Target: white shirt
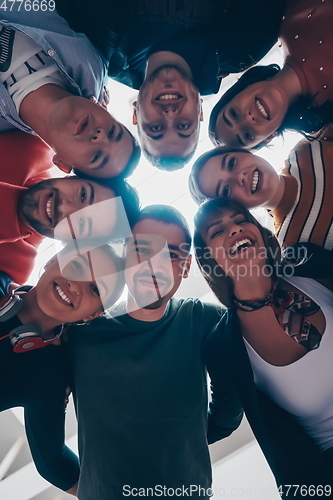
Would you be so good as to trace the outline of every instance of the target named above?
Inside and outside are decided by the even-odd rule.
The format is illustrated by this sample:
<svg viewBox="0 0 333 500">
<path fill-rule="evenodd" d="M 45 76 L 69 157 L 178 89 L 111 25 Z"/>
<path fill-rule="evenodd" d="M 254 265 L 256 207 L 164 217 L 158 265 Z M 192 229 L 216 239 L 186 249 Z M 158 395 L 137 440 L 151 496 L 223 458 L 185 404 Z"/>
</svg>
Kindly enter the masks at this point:
<svg viewBox="0 0 333 500">
<path fill-rule="evenodd" d="M 254 374 L 255 385 L 275 402 L 279 406 L 290 413 L 308 435 L 312 438 L 322 452 L 333 446 L 333 293 L 313 279 L 296 277 L 283 278 L 312 299 L 320 306 L 326 321 L 326 326 L 319 347 L 305 354 L 302 358 L 287 366 L 273 366 L 261 358 L 245 339 L 245 343 Z"/>
<path fill-rule="evenodd" d="M 0 59 L 0 79 L 4 84 L 14 102 L 18 113 L 22 101 L 28 94 L 44 85 L 52 83 L 66 88 L 66 85 L 56 64 L 51 57 L 44 53 L 33 39 L 21 32 L 12 30 L 8 28 L 2 28 L 0 35 L 1 54 Z"/>
</svg>

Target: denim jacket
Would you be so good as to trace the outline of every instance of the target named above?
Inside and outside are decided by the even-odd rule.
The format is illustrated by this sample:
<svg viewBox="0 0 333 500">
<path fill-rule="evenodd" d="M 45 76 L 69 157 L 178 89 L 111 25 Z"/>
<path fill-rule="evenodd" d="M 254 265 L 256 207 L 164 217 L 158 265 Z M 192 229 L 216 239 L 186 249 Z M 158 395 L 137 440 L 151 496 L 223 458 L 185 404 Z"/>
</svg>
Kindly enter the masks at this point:
<svg viewBox="0 0 333 500">
<path fill-rule="evenodd" d="M 104 86 L 107 79 L 107 68 L 105 59 L 100 55 L 85 35 L 72 31 L 66 21 L 58 15 L 57 11 L 26 11 L 22 8 L 18 11 L 19 3 L 14 3 L 12 11 L 0 12 L 0 29 L 6 27 L 21 31 L 32 38 L 41 48 L 47 54 L 54 60 L 67 84 L 69 89 L 73 94 L 88 98 L 94 96 L 101 101 Z M 8 92 L 2 82 L 0 82 L 0 132 L 18 128 L 26 132 L 36 133 L 20 119 L 15 106 Z"/>
</svg>

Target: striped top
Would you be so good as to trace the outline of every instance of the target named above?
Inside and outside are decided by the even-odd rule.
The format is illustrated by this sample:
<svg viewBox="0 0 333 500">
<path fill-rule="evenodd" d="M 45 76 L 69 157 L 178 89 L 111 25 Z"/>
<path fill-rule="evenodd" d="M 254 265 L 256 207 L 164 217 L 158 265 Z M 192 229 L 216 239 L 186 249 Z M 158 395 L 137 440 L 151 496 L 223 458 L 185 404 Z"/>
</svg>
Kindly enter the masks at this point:
<svg viewBox="0 0 333 500">
<path fill-rule="evenodd" d="M 333 141 L 310 141 L 303 140 L 292 150 L 284 168 L 281 173 L 285 179 L 286 188 L 282 199 L 277 208 L 270 212 L 274 219 L 274 225 L 275 233 L 281 245 L 286 247 L 298 242 L 311 242 L 329 250 L 333 249 Z"/>
</svg>

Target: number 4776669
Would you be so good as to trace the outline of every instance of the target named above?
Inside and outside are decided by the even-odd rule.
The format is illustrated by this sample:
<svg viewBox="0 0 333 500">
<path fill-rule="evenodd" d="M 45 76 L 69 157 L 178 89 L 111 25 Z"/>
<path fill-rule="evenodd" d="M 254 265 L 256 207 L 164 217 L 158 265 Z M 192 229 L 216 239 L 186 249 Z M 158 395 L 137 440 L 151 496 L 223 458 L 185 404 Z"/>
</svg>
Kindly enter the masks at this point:
<svg viewBox="0 0 333 500">
<path fill-rule="evenodd" d="M 55 11 L 55 0 L 0 0 L 0 9 L 4 11 L 14 11 L 14 10 L 18 11 L 23 10 L 27 12 L 32 11 L 32 12 L 43 11 L 41 12 L 50 11 Z"/>
</svg>

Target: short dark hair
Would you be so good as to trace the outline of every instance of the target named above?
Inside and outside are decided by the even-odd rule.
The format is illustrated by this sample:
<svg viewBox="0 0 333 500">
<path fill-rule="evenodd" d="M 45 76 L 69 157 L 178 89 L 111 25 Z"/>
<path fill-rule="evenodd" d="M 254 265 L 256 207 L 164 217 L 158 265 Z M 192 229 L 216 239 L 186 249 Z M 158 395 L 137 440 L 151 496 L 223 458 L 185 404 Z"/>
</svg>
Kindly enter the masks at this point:
<svg viewBox="0 0 333 500">
<path fill-rule="evenodd" d="M 124 179 L 130 176 L 134 171 L 138 165 L 141 157 L 141 149 L 138 142 L 131 132 L 123 125 L 123 127 L 130 135 L 132 142 L 133 150 L 129 159 L 124 169 L 121 173 L 114 177 L 110 177 L 110 179 L 120 179 L 118 178 Z M 87 179 L 96 180 L 97 178 L 80 171 L 79 169 L 73 169 L 74 174 L 79 177 Z"/>
<path fill-rule="evenodd" d="M 192 238 L 188 223 L 184 216 L 175 208 L 171 206 L 165 205 L 161 205 L 157 204 L 144 207 L 140 212 L 137 222 L 147 219 L 153 219 L 168 224 L 175 224 L 183 230 L 185 237 L 185 242 L 188 247 L 188 251 L 190 251 L 192 240 Z"/>
<path fill-rule="evenodd" d="M 221 303 L 229 308 L 233 308 L 234 289 L 231 277 L 226 274 L 210 253 L 209 249 L 205 243 L 201 233 L 205 226 L 207 218 L 210 214 L 218 213 L 221 209 L 230 208 L 244 215 L 247 221 L 253 224 L 260 230 L 267 252 L 267 264 L 271 266 L 273 270 L 276 269 L 276 264 L 281 263 L 281 249 L 277 239 L 271 231 L 260 224 L 252 214 L 244 207 L 238 203 L 230 200 L 217 198 L 219 199 L 208 200 L 200 206 L 194 220 L 195 226 L 194 238 L 195 256 L 201 272 L 213 292 Z"/>
<path fill-rule="evenodd" d="M 332 121 L 333 111 L 333 101 L 328 100 L 322 105 L 317 107 L 312 104 L 315 96 L 301 94 L 289 107 L 285 116 L 280 126 L 276 131 L 280 136 L 285 130 L 295 130 L 303 134 L 310 140 L 315 138 L 307 135 L 308 134 L 318 133 Z M 266 66 L 255 66 L 246 71 L 236 83 L 227 91 L 222 96 L 211 112 L 209 123 L 209 136 L 214 145 L 219 145 L 215 132 L 216 128 L 216 123 L 220 110 L 227 104 L 237 95 L 251 85 L 257 82 L 267 80 L 276 75 L 282 69 L 276 64 L 271 64 Z M 250 149 L 259 149 L 268 143 L 263 141 Z"/>
<path fill-rule="evenodd" d="M 184 157 L 172 156 L 167 156 L 163 157 L 159 156 L 155 156 L 148 152 L 146 148 L 142 150 L 144 155 L 152 165 L 162 170 L 167 171 L 174 171 L 182 169 L 192 158 L 194 156 L 196 149 L 196 145 L 191 153 Z"/>
<path fill-rule="evenodd" d="M 243 149 L 231 148 L 219 146 L 202 154 L 194 163 L 191 170 L 189 178 L 189 190 L 192 197 L 195 202 L 199 204 L 206 200 L 207 198 L 202 192 L 199 186 L 199 176 L 202 169 L 209 159 L 224 153 L 248 153 L 248 151 Z"/>
</svg>

